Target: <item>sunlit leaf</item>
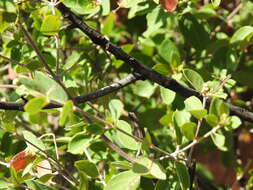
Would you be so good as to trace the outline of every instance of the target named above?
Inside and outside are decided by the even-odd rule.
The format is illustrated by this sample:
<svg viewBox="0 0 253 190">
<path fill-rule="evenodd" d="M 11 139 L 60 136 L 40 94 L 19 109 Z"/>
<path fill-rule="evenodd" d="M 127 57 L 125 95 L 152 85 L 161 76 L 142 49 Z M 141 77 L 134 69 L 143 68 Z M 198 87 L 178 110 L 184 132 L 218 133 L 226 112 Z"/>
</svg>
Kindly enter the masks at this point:
<svg viewBox="0 0 253 190">
<path fill-rule="evenodd" d="M 34 98 L 28 101 L 24 107 L 25 111 L 32 115 L 37 113 L 41 111 L 44 106 L 48 104 L 48 101 L 46 97 L 38 97 Z"/>
<path fill-rule="evenodd" d="M 29 149 L 30 150 L 34 152 L 39 152 L 41 150 L 46 150 L 46 148 L 44 144 L 41 139 L 40 139 L 37 137 L 32 133 L 28 131 L 23 131 L 23 135 L 25 140 L 27 141 L 26 143 Z"/>
<path fill-rule="evenodd" d="M 78 133 L 74 136 L 73 137 L 69 143 L 68 146 L 68 152 L 72 153 L 73 154 L 81 154 L 85 151 L 83 150 L 89 146 L 92 139 L 87 135 L 82 132 L 81 132 L 79 133 Z"/>
<path fill-rule="evenodd" d="M 53 35 L 58 33 L 60 29 L 61 24 L 61 20 L 60 16 L 52 15 L 47 15 L 44 19 L 41 26 L 40 30 L 43 34 L 48 35 Z"/>
<path fill-rule="evenodd" d="M 118 174 L 112 177 L 109 181 L 104 190 L 136 190 L 138 187 L 140 183 L 140 175 L 135 173 L 130 170 L 129 171 L 125 171 Z"/>
<path fill-rule="evenodd" d="M 166 179 L 166 175 L 165 170 L 159 163 L 146 157 L 138 157 L 140 158 L 136 159 L 135 163 L 133 165 L 133 169 L 132 167 L 133 172 L 137 173 L 137 174 L 153 178 L 165 180 Z"/>
<path fill-rule="evenodd" d="M 204 81 L 201 76 L 201 74 L 200 76 L 197 72 L 190 69 L 184 69 L 183 72 L 184 76 L 187 80 L 197 91 L 201 91 L 203 87 Z"/>
</svg>

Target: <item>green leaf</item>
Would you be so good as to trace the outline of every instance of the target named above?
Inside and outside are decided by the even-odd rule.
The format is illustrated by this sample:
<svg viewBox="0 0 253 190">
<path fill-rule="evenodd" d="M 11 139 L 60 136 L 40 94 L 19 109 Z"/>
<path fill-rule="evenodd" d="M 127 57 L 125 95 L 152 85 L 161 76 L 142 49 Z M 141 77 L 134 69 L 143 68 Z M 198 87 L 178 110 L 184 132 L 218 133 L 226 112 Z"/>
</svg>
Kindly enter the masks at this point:
<svg viewBox="0 0 253 190">
<path fill-rule="evenodd" d="M 169 112 L 161 117 L 159 121 L 163 126 L 168 126 L 172 123 L 173 119 L 173 111 L 169 111 Z"/>
<path fill-rule="evenodd" d="M 239 127 L 242 123 L 239 117 L 235 116 L 231 116 L 226 120 L 228 121 L 228 125 L 226 125 L 225 129 L 229 130 L 233 130 Z"/>
<path fill-rule="evenodd" d="M 88 7 L 88 5 L 90 2 L 90 0 L 77 0 L 78 3 L 81 8 L 85 8 L 87 5 Z M 72 0 L 72 1 L 73 1 L 74 0 Z M 65 1 L 64 0 L 64 2 L 65 2 Z"/>
<path fill-rule="evenodd" d="M 204 81 L 203 80 L 201 76 L 201 74 L 200 76 L 197 72 L 190 69 L 184 69 L 183 72 L 184 76 L 187 80 L 196 90 L 200 92 L 203 88 Z"/>
<path fill-rule="evenodd" d="M 185 111 L 175 111 L 173 116 L 173 120 L 176 126 L 180 127 L 184 124 L 188 122 L 190 122 L 190 120 L 191 116 L 189 112 Z"/>
<path fill-rule="evenodd" d="M 174 127 L 176 135 L 177 144 L 179 144 L 179 146 L 182 142 L 182 134 L 180 129 L 185 123 L 190 122 L 191 114 L 189 112 L 185 111 L 175 111 L 173 115 L 173 119 Z"/>
<path fill-rule="evenodd" d="M 153 94 L 155 90 L 156 86 L 151 84 L 149 81 L 137 81 L 135 84 L 135 86 L 133 86 L 133 90 L 136 95 L 147 98 L 150 98 Z"/>
<path fill-rule="evenodd" d="M 63 3 L 68 7 L 72 9 L 73 11 L 83 15 L 83 14 L 87 14 L 92 15 L 98 13 L 100 10 L 100 6 L 95 6 L 95 4 L 90 0 L 64 0 L 64 2 Z"/>
<path fill-rule="evenodd" d="M 168 105 L 169 105 L 174 101 L 176 94 L 174 91 L 168 89 L 161 86 L 160 87 L 160 91 L 163 102 L 164 103 Z"/>
<path fill-rule="evenodd" d="M 80 171 L 85 173 L 89 176 L 93 178 L 94 178 L 98 177 L 99 173 L 99 172 L 95 164 L 87 160 L 80 160 L 75 162 L 75 167 Z"/>
<path fill-rule="evenodd" d="M 152 69 L 161 74 L 166 76 L 167 74 L 168 76 L 169 70 L 169 66 L 165 64 L 157 63 L 159 64 L 154 65 L 152 68 Z"/>
<path fill-rule="evenodd" d="M 139 175 L 135 173 L 130 170 L 131 171 L 125 171 L 120 173 L 115 176 L 114 176 L 110 179 L 108 183 L 104 189 L 105 190 L 136 190 L 138 187 L 140 183 L 140 175 Z"/>
<path fill-rule="evenodd" d="M 92 139 L 89 135 L 85 135 L 83 132 L 79 132 L 81 133 L 78 133 L 74 136 L 72 138 L 68 145 L 68 152 L 72 153 L 73 154 L 82 154 L 84 152 L 84 148 L 85 149 L 89 146 Z"/>
<path fill-rule="evenodd" d="M 136 159 L 132 169 L 133 171 L 134 172 L 140 175 L 142 175 L 148 177 L 165 180 L 166 178 L 166 172 L 164 168 L 157 162 L 150 159 L 146 157 L 140 156 L 142 157 L 140 157 Z"/>
<path fill-rule="evenodd" d="M 117 130 L 116 135 L 119 142 L 123 147 L 131 150 L 138 150 L 140 148 L 141 144 L 131 137 Z M 130 134 L 132 134 L 132 129 L 130 125 L 125 121 L 121 120 L 119 120 L 117 124 L 117 128 L 118 128 Z"/>
<path fill-rule="evenodd" d="M 21 77 L 20 76 L 19 81 L 29 89 L 35 91 L 39 92 L 47 96 L 49 99 L 61 102 L 63 102 L 67 101 L 68 98 L 67 95 L 60 85 L 56 83 L 53 79 L 49 78 L 48 76 L 41 72 L 36 71 L 34 75 L 34 79 L 33 80 L 29 78 L 25 77 Z"/>
<path fill-rule="evenodd" d="M 132 168 L 131 162 L 130 164 L 128 161 L 114 161 L 116 162 L 113 162 L 110 164 L 114 167 L 122 169 L 127 169 L 127 170 Z"/>
<path fill-rule="evenodd" d="M 170 179 L 168 180 L 158 180 L 158 181 L 155 186 L 155 189 L 153 190 L 177 190 L 181 187 L 178 184 L 178 180 L 176 179 Z"/>
<path fill-rule="evenodd" d="M 1 8 L 8 12 L 15 13 L 16 13 L 17 10 L 15 9 L 18 8 L 14 5 L 16 5 L 16 2 L 11 0 L 1 0 L 0 3 L 0 8 Z"/>
<path fill-rule="evenodd" d="M 198 19 L 206 19 L 213 18 L 217 17 L 217 13 L 216 12 L 213 8 L 205 7 L 199 7 L 198 9 L 194 9 L 191 11 L 195 18 L 196 17 Z"/>
<path fill-rule="evenodd" d="M 190 188 L 190 177 L 186 166 L 184 166 L 186 165 L 180 162 L 175 162 L 175 164 L 177 175 L 179 179 L 181 186 L 182 190 L 189 190 Z"/>
<path fill-rule="evenodd" d="M 114 99 L 110 101 L 109 104 L 109 109 L 111 114 L 114 121 L 117 122 L 117 121 L 123 112 L 124 110 L 124 106 L 122 102 L 121 101 L 117 99 Z"/>
<path fill-rule="evenodd" d="M 109 16 L 106 17 L 104 21 L 102 27 L 103 25 L 102 32 L 103 34 L 108 36 L 112 35 L 113 30 L 114 22 L 115 15 L 112 13 L 110 13 Z M 123 63 L 123 62 L 124 61 L 120 62 Z"/>
<path fill-rule="evenodd" d="M 173 42 L 171 40 L 167 39 L 162 42 L 161 46 L 159 46 L 158 52 L 161 57 L 171 65 L 171 67 L 175 68 L 176 67 L 180 64 L 181 64 L 180 54 L 177 48 Z"/>
<path fill-rule="evenodd" d="M 26 142 L 28 148 L 33 152 L 40 152 L 40 150 L 38 149 L 45 150 L 46 150 L 46 148 L 44 144 L 41 139 L 40 139 L 30 132 L 28 131 L 23 131 L 23 133 L 24 139 L 28 141 L 29 142 Z M 33 146 L 34 145 L 36 146 Z"/>
<path fill-rule="evenodd" d="M 206 109 L 202 109 L 200 110 L 193 110 L 189 111 L 195 118 L 200 119 L 206 116 L 207 112 L 207 110 Z"/>
<path fill-rule="evenodd" d="M 132 2 L 135 2 L 133 7 L 132 5 L 128 13 L 128 19 L 134 18 L 136 16 L 145 14 L 149 12 L 154 8 L 154 4 L 150 1 L 143 2 L 145 1 L 142 0 L 136 0 Z"/>
<path fill-rule="evenodd" d="M 120 7 L 125 8 L 130 8 L 136 6 L 136 4 L 139 3 L 137 2 L 141 0 L 134 1 L 130 0 L 122 0 L 119 5 Z"/>
<path fill-rule="evenodd" d="M 237 68 L 240 60 L 238 56 L 238 52 L 234 49 L 230 48 L 227 53 L 226 56 L 226 66 L 229 71 L 234 72 Z"/>
<path fill-rule="evenodd" d="M 28 188 L 29 187 L 30 189 L 37 190 L 56 190 L 55 188 L 47 186 L 43 184 L 33 180 L 26 180 L 25 182 Z"/>
<path fill-rule="evenodd" d="M 207 110 L 203 108 L 202 102 L 196 97 L 194 96 L 192 96 L 188 98 L 184 101 L 186 110 L 190 112 L 195 118 L 200 119 L 204 117 L 207 113 Z"/>
<path fill-rule="evenodd" d="M 89 182 L 89 180 L 87 176 L 84 172 L 79 172 L 80 181 L 79 185 L 78 190 L 88 190 Z"/>
<path fill-rule="evenodd" d="M 8 183 L 2 180 L 0 182 L 0 189 L 8 189 L 8 188 L 11 184 L 12 183 Z"/>
<path fill-rule="evenodd" d="M 105 130 L 104 126 L 94 123 L 89 125 L 86 127 L 87 134 L 88 133 L 92 135 L 99 135 L 104 133 L 104 128 Z"/>
<path fill-rule="evenodd" d="M 110 0 L 103 0 L 101 1 L 102 5 L 101 3 L 102 7 L 102 16 L 105 16 L 109 14 L 110 12 Z"/>
<path fill-rule="evenodd" d="M 208 114 L 205 118 L 207 122 L 210 126 L 214 127 L 218 125 L 219 120 L 217 116 L 213 114 Z"/>
<path fill-rule="evenodd" d="M 230 40 L 230 43 L 233 44 L 238 45 L 242 45 L 243 42 L 248 41 L 249 41 L 253 34 L 253 27 L 251 26 L 244 26 L 242 27 L 235 32 Z"/>
<path fill-rule="evenodd" d="M 213 142 L 216 146 L 217 148 L 223 151 L 227 151 L 229 149 L 227 148 L 225 142 L 226 144 L 226 137 L 222 134 L 218 133 L 214 133 L 210 135 L 212 136 L 211 137 Z"/>
<path fill-rule="evenodd" d="M 76 65 L 76 63 L 79 59 L 81 57 L 81 53 L 77 52 L 78 51 L 73 51 L 71 55 L 69 56 L 68 57 L 66 61 L 66 64 L 64 64 L 63 69 L 65 70 L 70 69 L 75 63 Z"/>
<path fill-rule="evenodd" d="M 0 10 L 0 33 L 3 33 L 11 24 L 15 22 L 16 18 L 16 14 L 7 12 Z"/>
<path fill-rule="evenodd" d="M 63 126 L 65 123 L 69 115 L 72 113 L 73 109 L 73 102 L 70 100 L 69 100 L 66 102 L 65 103 L 60 114 L 59 123 L 59 125 Z"/>
<path fill-rule="evenodd" d="M 145 136 L 142 142 L 142 148 L 143 150 L 147 150 L 151 147 L 152 143 L 152 140 L 150 135 L 147 131 L 145 134 Z"/>
<path fill-rule="evenodd" d="M 42 176 L 38 179 L 38 182 L 40 182 L 44 184 L 51 180 L 54 176 L 55 178 L 55 174 L 46 174 Z"/>
<path fill-rule="evenodd" d="M 146 118 L 144 119 L 140 119 L 140 125 L 140 126 L 144 126 L 148 128 L 150 130 L 154 130 L 158 129 L 162 127 L 158 121 L 164 114 L 164 109 L 158 108 L 160 109 L 156 108 L 152 109 L 153 108 L 149 109 L 151 108 L 147 109 L 147 111 L 143 112 L 138 115 L 139 117 L 140 118 Z"/>
<path fill-rule="evenodd" d="M 212 99 L 209 109 L 209 113 L 212 114 L 216 115 L 219 119 L 221 115 L 224 114 L 229 115 L 229 109 L 227 105 L 221 100 L 217 98 L 213 98 L 215 99 Z"/>
<path fill-rule="evenodd" d="M 200 51 L 206 48 L 210 41 L 209 36 L 204 27 L 204 23 L 200 24 L 194 16 L 188 13 L 184 15 L 183 15 L 181 19 L 179 21 L 179 27 L 186 41 L 190 43 L 189 44 L 197 50 Z"/>
<path fill-rule="evenodd" d="M 44 106 L 48 104 L 48 99 L 45 97 L 36 97 L 28 101 L 24 107 L 24 110 L 30 114 L 36 114 L 41 111 Z"/>
<path fill-rule="evenodd" d="M 156 8 L 149 12 L 148 13 L 146 17 L 147 23 L 147 30 L 143 33 L 143 37 L 144 36 L 147 38 L 157 32 L 158 29 L 165 25 L 168 15 L 164 10 L 159 7 L 156 7 Z"/>
<path fill-rule="evenodd" d="M 60 29 L 61 24 L 61 20 L 60 16 L 54 15 L 47 15 L 43 20 L 40 30 L 43 34 L 48 35 L 54 35 L 58 33 Z"/>
<path fill-rule="evenodd" d="M 182 134 L 189 140 L 193 140 L 195 137 L 197 127 L 196 123 L 190 122 L 186 123 L 181 127 Z"/>
<path fill-rule="evenodd" d="M 221 2 L 221 0 L 210 0 L 212 1 L 212 5 L 214 6 L 214 8 L 220 7 L 219 6 Z"/>
<path fill-rule="evenodd" d="M 193 110 L 198 110 L 203 109 L 203 106 L 201 101 L 195 96 L 192 96 L 188 98 L 184 101 L 186 110 L 188 111 Z"/>
</svg>

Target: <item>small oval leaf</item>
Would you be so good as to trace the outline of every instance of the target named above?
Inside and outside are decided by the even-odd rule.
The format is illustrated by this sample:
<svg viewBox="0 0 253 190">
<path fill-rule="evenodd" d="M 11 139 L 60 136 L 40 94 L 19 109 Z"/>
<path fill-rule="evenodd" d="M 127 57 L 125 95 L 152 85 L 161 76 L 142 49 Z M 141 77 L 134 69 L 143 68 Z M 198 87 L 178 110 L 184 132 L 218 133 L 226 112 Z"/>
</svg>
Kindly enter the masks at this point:
<svg viewBox="0 0 253 190">
<path fill-rule="evenodd" d="M 80 172 L 84 172 L 89 176 L 93 178 L 96 178 L 99 174 L 99 172 L 95 164 L 87 160 L 80 160 L 75 162 L 75 166 Z"/>
<path fill-rule="evenodd" d="M 136 190 L 138 187 L 140 183 L 140 175 L 139 175 L 135 173 L 130 170 L 128 171 L 122 172 L 111 178 L 110 180 L 104 189 L 105 190 Z"/>
<path fill-rule="evenodd" d="M 36 97 L 28 101 L 24 107 L 24 110 L 30 114 L 32 114 L 30 115 L 36 114 L 41 111 L 44 106 L 47 105 L 48 101 L 49 100 L 45 97 Z"/>
<path fill-rule="evenodd" d="M 187 80 L 197 91 L 201 91 L 203 87 L 204 81 L 201 76 L 202 75 L 199 75 L 196 71 L 189 69 L 184 69 L 183 72 L 184 76 Z"/>
</svg>

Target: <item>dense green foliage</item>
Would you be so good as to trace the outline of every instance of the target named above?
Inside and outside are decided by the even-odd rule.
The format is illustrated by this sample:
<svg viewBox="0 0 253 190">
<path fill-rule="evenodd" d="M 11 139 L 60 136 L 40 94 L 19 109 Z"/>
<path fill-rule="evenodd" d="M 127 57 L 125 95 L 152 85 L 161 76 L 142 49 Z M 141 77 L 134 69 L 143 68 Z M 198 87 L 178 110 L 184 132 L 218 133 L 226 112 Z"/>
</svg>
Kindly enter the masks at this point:
<svg viewBox="0 0 253 190">
<path fill-rule="evenodd" d="M 201 155 L 217 149 L 221 152 L 224 166 L 234 166 L 238 180 L 246 175 L 244 168 L 236 153 L 234 136 L 239 128 L 252 129 L 252 124 L 231 113 L 227 103 L 250 109 L 253 86 L 253 51 L 252 47 L 253 25 L 253 5 L 252 1 L 218 0 L 207 1 L 189 0 L 179 0 L 176 11 L 168 12 L 161 7 L 159 0 L 100 0 L 61 0 L 75 14 L 80 16 L 87 25 L 99 31 L 115 44 L 143 64 L 164 76 L 175 79 L 183 86 L 191 88 L 198 92 L 203 98 L 193 96 L 187 97 L 183 94 L 164 87 L 144 78 L 99 98 L 90 98 L 85 102 L 75 102 L 74 97 L 87 94 L 123 79 L 134 71 L 129 64 L 118 59 L 106 50 L 95 44 L 57 9 L 58 1 L 36 0 L 0 0 L 0 73 L 1 77 L 0 104 L 0 189 L 38 189 L 123 190 L 171 190 L 196 188 L 202 184 L 213 185 L 213 189 L 220 188 L 229 189 L 234 184 L 214 184 L 214 176 L 199 162 L 195 162 L 195 155 Z M 252 189 L 252 170 L 244 186 L 248 189 Z M 14 101 L 18 106 L 9 111 Z M 205 182 L 197 184 L 203 177 Z M 45 107 L 51 103 L 55 107 Z M 4 107 L 6 101 L 10 108 Z"/>
</svg>

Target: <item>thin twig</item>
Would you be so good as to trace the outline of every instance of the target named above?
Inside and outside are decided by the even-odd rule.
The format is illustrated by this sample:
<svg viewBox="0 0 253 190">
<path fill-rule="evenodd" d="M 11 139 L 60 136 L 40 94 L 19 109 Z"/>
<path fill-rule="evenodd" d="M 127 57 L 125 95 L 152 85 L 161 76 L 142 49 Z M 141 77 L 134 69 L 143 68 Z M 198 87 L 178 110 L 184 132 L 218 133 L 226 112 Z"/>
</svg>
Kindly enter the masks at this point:
<svg viewBox="0 0 253 190">
<path fill-rule="evenodd" d="M 48 136 L 52 136 L 53 138 L 54 148 L 55 146 L 56 159 L 59 160 L 58 150 L 57 145 L 56 138 L 54 133 L 46 133 L 48 134 L 41 135 L 40 138 L 41 139 Z"/>
<path fill-rule="evenodd" d="M 172 153 L 170 154 L 174 156 L 175 156 L 183 152 L 184 152 L 194 146 L 198 143 L 199 143 L 211 135 L 215 133 L 218 129 L 222 128 L 223 127 L 219 125 L 213 128 L 203 136 L 199 138 L 195 139 L 189 144 L 183 148 L 176 151 Z"/>
<path fill-rule="evenodd" d="M 27 66 L 27 65 L 21 63 L 15 60 L 14 60 L 2 55 L 0 55 L 0 58 L 6 61 L 7 62 L 12 63 L 18 65 L 22 67 L 24 67 L 28 69 L 29 69 Z"/>
<path fill-rule="evenodd" d="M 59 39 L 58 35 L 55 35 L 54 38 L 55 38 L 56 48 L 57 53 L 56 54 L 56 74 L 58 75 L 59 74 L 60 62 L 60 46 Z"/>
<path fill-rule="evenodd" d="M 4 85 L 0 85 L 0 88 L 18 88 L 18 86 L 16 85 L 6 85 L 2 84 Z"/>
<path fill-rule="evenodd" d="M 210 36 L 214 37 L 212 36 L 215 36 L 216 33 L 220 31 L 223 25 L 225 25 L 226 22 L 228 25 L 231 25 L 231 19 L 239 12 L 242 7 L 243 4 L 241 2 L 226 18 L 224 22 L 220 25 L 218 25 L 210 35 Z"/>
</svg>

